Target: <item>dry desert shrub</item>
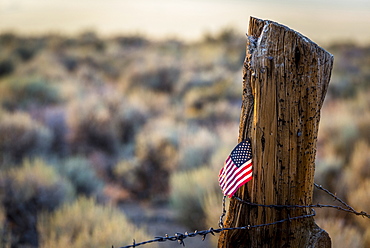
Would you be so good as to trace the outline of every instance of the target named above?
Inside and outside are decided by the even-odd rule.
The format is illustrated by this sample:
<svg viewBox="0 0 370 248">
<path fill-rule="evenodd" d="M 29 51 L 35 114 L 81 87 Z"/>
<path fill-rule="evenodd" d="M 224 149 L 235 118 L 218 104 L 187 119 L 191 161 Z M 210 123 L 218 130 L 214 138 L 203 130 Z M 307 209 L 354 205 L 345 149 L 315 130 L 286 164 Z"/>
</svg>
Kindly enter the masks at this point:
<svg viewBox="0 0 370 248">
<path fill-rule="evenodd" d="M 205 224 L 206 228 L 211 228 L 209 227 L 218 228 L 219 226 L 219 222 L 222 211 L 222 201 L 223 195 L 220 189 L 218 192 L 216 189 L 215 191 L 213 191 L 207 192 L 202 201 L 202 206 L 205 213 Z M 215 248 L 217 246 L 219 234 L 215 234 L 217 238 L 212 238 L 211 241 Z M 228 208 L 229 201 L 227 199 L 225 203 L 226 205 L 226 211 Z M 225 222 L 226 217 L 222 218 Z"/>
<path fill-rule="evenodd" d="M 0 94 L 2 106 L 7 109 L 13 110 L 14 109 L 28 109 L 42 106 L 43 105 L 53 105 L 61 102 L 62 100 L 59 94 L 58 89 L 55 85 L 48 81 L 42 78 L 36 77 L 32 77 L 30 78 L 15 78 L 6 80 L 0 84 Z"/>
<path fill-rule="evenodd" d="M 25 160 L 20 167 L 12 167 L 4 171 L 0 175 L 0 191 L 2 192 L 1 199 L 6 215 L 6 220 L 10 229 L 12 240 L 12 246 L 30 245 L 37 246 L 38 242 L 38 237 L 36 228 L 37 220 L 37 214 L 44 210 L 52 211 L 65 202 L 67 202 L 74 198 L 74 193 L 72 185 L 68 181 L 64 179 L 56 172 L 52 166 L 48 165 L 43 161 L 39 159 L 33 160 Z"/>
<path fill-rule="evenodd" d="M 203 166 L 199 168 L 184 172 L 179 172 L 171 174 L 171 193 L 170 198 L 173 208 L 177 211 L 177 215 L 180 221 L 191 229 L 197 229 L 206 228 L 206 219 L 205 210 L 203 205 L 203 201 L 207 195 L 216 192 L 220 192 L 217 180 L 213 180 L 217 177 L 218 172 L 208 167 Z"/>
<path fill-rule="evenodd" d="M 129 90 L 136 88 L 143 88 L 150 91 L 166 93 L 168 94 L 172 93 L 179 78 L 180 74 L 180 69 L 176 67 L 172 66 L 164 66 L 162 67 L 156 67 L 151 70 L 145 71 L 140 71 L 135 74 L 131 75 L 130 81 L 131 81 Z"/>
<path fill-rule="evenodd" d="M 153 199 L 167 198 L 169 190 L 169 179 L 172 172 L 177 168 L 178 162 L 178 131 L 173 122 L 164 120 L 158 120 L 146 125 L 140 133 L 136 136 L 135 156 L 139 165 L 137 172 L 137 179 L 141 181 L 141 197 L 148 199 L 152 198 Z"/>
<path fill-rule="evenodd" d="M 24 112 L 19 112 L 9 113 L 4 111 L 0 113 L 0 156 L 2 157 L 2 161 L 0 161 L 0 166 L 4 166 L 8 163 L 18 163 L 27 156 L 44 155 L 49 149 L 52 138 L 52 134 L 49 129 L 44 126 L 40 123 L 32 119 L 28 113 Z"/>
<path fill-rule="evenodd" d="M 363 181 L 358 183 L 356 189 L 353 189 L 353 191 L 349 193 L 348 200 L 349 198 L 349 202 L 352 207 L 361 211 L 365 211 L 366 213 L 370 213 L 370 178 L 367 178 L 367 179 Z M 360 218 L 357 216 L 353 216 L 355 222 L 359 223 L 362 228 L 366 231 L 366 230 L 370 230 L 370 223 L 369 225 L 370 220 L 367 218 Z"/>
<path fill-rule="evenodd" d="M 77 156 L 75 157 L 70 157 L 58 163 L 57 168 L 61 176 L 65 177 L 70 181 L 74 188 L 76 193 L 80 195 L 91 196 L 96 196 L 102 189 L 104 185 L 102 181 L 97 175 L 94 169 L 89 160 L 81 156 Z"/>
<path fill-rule="evenodd" d="M 327 218 L 323 219 L 316 219 L 317 224 L 329 234 L 332 243 L 332 247 L 339 248 L 346 248 L 350 247 L 357 248 L 365 248 L 362 236 L 357 228 L 347 223 L 343 219 L 331 218 Z"/>
<path fill-rule="evenodd" d="M 92 199 L 80 197 L 74 203 L 66 204 L 53 213 L 44 212 L 39 218 L 38 229 L 40 236 L 40 248 L 53 247 L 71 247 L 80 248 L 89 247 L 94 248 L 111 246 L 120 247 L 132 243 L 133 236 L 138 241 L 150 239 L 145 233 L 145 229 L 138 228 L 129 222 L 123 212 L 118 209 L 111 206 L 103 206 L 98 204 Z M 157 247 L 155 245 L 151 247 Z"/>
<path fill-rule="evenodd" d="M 361 185 L 370 179 L 370 156 L 368 152 L 370 148 L 369 144 L 365 140 L 360 140 L 356 142 L 354 147 L 354 151 L 351 156 L 350 161 L 347 166 L 342 172 L 343 183 L 338 185 L 337 184 L 337 188 L 341 194 L 346 195 L 349 197 L 354 193 L 352 192 L 357 190 L 362 187 Z"/>
<path fill-rule="evenodd" d="M 210 129 L 195 125 L 188 125 L 182 128 L 181 128 L 179 140 L 179 161 L 177 169 L 179 171 L 184 171 L 194 169 L 200 167 L 204 165 L 210 165 L 211 156 L 215 151 L 216 147 L 220 146 L 220 141 L 218 135 Z"/>
<path fill-rule="evenodd" d="M 67 123 L 70 131 L 69 132 L 68 140 L 71 147 L 71 151 L 76 154 L 80 153 L 83 154 L 87 154 L 91 152 L 95 149 L 103 151 L 109 154 L 116 154 L 118 147 L 118 135 L 117 122 L 113 121 L 113 113 L 116 108 L 114 102 L 112 105 L 104 101 L 97 96 L 94 95 L 87 98 L 78 99 L 70 103 L 67 114 Z"/>
</svg>

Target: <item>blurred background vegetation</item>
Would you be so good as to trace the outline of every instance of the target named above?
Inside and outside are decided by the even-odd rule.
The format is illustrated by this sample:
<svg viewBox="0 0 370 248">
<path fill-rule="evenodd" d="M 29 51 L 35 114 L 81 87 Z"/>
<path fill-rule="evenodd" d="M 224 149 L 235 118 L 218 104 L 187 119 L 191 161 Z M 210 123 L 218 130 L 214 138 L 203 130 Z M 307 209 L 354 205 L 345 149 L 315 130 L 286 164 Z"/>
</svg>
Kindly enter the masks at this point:
<svg viewBox="0 0 370 248">
<path fill-rule="evenodd" d="M 117 247 L 132 243 L 134 237 L 137 242 L 153 236 L 216 227 L 221 210 L 221 193 L 217 181 L 218 171 L 237 140 L 242 90 L 241 86 L 242 68 L 245 52 L 245 37 L 231 28 L 207 35 L 197 41 L 187 42 L 177 39 L 152 40 L 140 35 L 131 35 L 102 38 L 94 32 L 84 32 L 77 36 L 50 35 L 28 36 L 4 32 L 0 37 L 0 247 Z M 324 47 L 335 56 L 333 75 L 322 112 L 316 162 L 316 182 L 335 192 L 356 209 L 370 212 L 370 60 L 370 46 L 339 43 Z M 322 209 L 318 211 L 317 223 L 330 233 L 334 247 L 370 247 L 370 225 L 368 220 L 339 212 Z M 198 247 L 214 247 L 217 239 L 213 237 L 210 243 L 197 242 Z M 328 203 L 328 198 L 318 193 L 314 202 Z"/>
</svg>

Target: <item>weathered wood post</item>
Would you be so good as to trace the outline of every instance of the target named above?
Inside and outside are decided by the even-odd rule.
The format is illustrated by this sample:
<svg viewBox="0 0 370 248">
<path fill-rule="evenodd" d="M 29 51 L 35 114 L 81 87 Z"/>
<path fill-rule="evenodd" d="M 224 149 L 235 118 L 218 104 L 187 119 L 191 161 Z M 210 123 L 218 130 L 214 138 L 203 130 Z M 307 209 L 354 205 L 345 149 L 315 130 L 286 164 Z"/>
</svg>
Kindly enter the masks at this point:
<svg viewBox="0 0 370 248">
<path fill-rule="evenodd" d="M 320 117 L 320 112 L 329 83 L 333 61 L 333 56 L 302 35 L 287 27 L 271 21 L 258 19 L 251 17 L 249 27 L 245 62 L 243 76 L 243 100 L 240 125 L 239 141 L 247 137 L 252 140 L 254 176 L 252 181 L 241 187 L 235 195 L 249 202 L 261 204 L 286 205 L 308 205 L 312 203 L 317 135 Z M 239 247 L 298 247 L 331 247 L 330 238 L 326 232 L 317 226 L 312 217 L 269 226 L 247 230 L 225 231 L 220 236 L 218 246 L 224 248 Z M 234 227 L 269 223 L 292 217 L 310 214 L 310 209 L 305 208 L 301 209 L 269 208 L 246 205 L 232 198 L 225 223 L 225 227 Z"/>
</svg>

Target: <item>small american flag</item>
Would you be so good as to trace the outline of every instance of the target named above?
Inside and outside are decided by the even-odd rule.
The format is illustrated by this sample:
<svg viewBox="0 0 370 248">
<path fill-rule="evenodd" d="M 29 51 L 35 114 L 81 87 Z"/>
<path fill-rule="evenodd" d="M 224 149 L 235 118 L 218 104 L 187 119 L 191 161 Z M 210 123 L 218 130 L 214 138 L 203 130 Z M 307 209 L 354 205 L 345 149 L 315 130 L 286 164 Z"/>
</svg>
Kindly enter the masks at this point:
<svg viewBox="0 0 370 248">
<path fill-rule="evenodd" d="M 249 139 L 247 139 L 238 144 L 232 151 L 224 163 L 224 167 L 220 170 L 219 177 L 219 183 L 224 194 L 230 197 L 243 185 L 252 179 L 252 155 L 251 144 Z"/>
</svg>

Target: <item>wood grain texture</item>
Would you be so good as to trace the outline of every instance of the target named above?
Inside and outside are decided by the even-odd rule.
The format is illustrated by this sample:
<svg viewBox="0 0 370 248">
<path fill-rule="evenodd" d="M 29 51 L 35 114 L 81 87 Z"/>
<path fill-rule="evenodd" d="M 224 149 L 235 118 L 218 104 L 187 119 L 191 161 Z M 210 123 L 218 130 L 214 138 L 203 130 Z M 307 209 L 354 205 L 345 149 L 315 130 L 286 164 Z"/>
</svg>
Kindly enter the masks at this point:
<svg viewBox="0 0 370 248">
<path fill-rule="evenodd" d="M 248 183 L 237 191 L 236 195 L 245 200 L 260 204 L 276 204 L 285 205 L 290 204 L 308 205 L 312 203 L 314 171 L 315 167 L 316 143 L 321 109 L 330 79 L 333 62 L 333 56 L 307 38 L 293 30 L 274 22 L 251 17 L 250 21 L 243 75 L 243 100 L 240 123 L 239 141 L 247 137 L 251 138 L 253 150 L 253 161 L 254 171 L 253 180 Z M 223 232 L 220 237 L 218 247 L 330 247 L 330 239 L 326 232 L 317 227 L 312 217 L 258 229 Z M 270 209 L 243 205 L 235 200 L 231 200 L 227 217 L 225 223 L 225 227 L 234 227 L 274 222 L 278 220 L 309 213 L 310 209 Z"/>
</svg>

